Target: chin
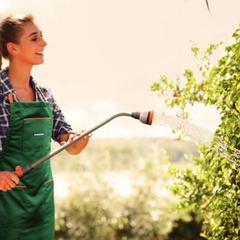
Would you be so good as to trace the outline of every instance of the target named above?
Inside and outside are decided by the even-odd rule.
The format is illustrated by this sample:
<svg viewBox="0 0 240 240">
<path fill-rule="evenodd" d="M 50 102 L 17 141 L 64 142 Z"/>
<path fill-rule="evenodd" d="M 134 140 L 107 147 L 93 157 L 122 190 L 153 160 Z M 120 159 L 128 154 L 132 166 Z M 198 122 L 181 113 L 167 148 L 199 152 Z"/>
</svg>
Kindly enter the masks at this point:
<svg viewBox="0 0 240 240">
<path fill-rule="evenodd" d="M 40 65 L 44 63 L 44 60 L 41 61 L 37 62 L 33 65 Z"/>
</svg>

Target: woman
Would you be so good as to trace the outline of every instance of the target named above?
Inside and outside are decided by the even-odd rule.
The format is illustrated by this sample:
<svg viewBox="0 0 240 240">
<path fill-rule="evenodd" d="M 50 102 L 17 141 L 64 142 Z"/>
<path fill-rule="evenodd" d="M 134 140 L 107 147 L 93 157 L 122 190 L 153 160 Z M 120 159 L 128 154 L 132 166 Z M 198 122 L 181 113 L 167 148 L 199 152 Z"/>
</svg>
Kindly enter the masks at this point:
<svg viewBox="0 0 240 240">
<path fill-rule="evenodd" d="M 47 155 L 50 151 L 50 145 L 51 139 L 58 142 L 62 145 L 73 140 L 75 136 L 80 136 L 80 133 L 74 134 L 72 128 L 66 121 L 61 111 L 57 105 L 50 91 L 43 87 L 38 85 L 31 75 L 32 66 L 44 63 L 44 49 L 47 45 L 33 15 L 31 14 L 19 14 L 17 15 L 11 15 L 2 21 L 0 25 L 0 53 L 2 57 L 9 60 L 9 66 L 0 72 L 0 191 L 0 239 L 9 240 L 29 239 L 54 240 L 54 213 L 53 184 L 52 173 L 50 165 L 50 160 L 46 161 L 35 169 L 29 174 L 20 179 L 13 172 L 16 166 L 26 166 Z M 66 149 L 68 153 L 73 155 L 78 154 L 85 148 L 88 143 L 90 136 L 86 136 Z"/>
</svg>

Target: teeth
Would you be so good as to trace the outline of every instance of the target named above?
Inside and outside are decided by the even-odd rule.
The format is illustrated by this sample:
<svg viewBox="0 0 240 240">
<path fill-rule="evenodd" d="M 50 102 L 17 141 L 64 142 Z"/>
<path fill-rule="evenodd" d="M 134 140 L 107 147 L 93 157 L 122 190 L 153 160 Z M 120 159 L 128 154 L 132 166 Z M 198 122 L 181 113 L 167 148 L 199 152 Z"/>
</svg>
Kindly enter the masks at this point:
<svg viewBox="0 0 240 240">
<path fill-rule="evenodd" d="M 38 52 L 35 54 L 43 54 L 43 52 Z"/>
</svg>

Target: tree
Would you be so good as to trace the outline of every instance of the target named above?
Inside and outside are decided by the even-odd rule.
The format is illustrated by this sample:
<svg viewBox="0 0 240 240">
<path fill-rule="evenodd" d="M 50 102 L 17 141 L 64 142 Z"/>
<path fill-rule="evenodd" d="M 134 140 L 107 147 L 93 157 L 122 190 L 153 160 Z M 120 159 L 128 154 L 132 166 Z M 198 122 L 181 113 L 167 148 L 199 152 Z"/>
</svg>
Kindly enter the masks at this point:
<svg viewBox="0 0 240 240">
<path fill-rule="evenodd" d="M 183 118 L 189 118 L 188 105 L 194 106 L 199 103 L 216 107 L 220 111 L 221 122 L 216 131 L 214 137 L 209 146 L 202 144 L 199 147 L 199 156 L 192 157 L 196 164 L 196 168 L 180 170 L 170 166 L 170 171 L 174 177 L 174 183 L 171 189 L 181 200 L 177 208 L 201 213 L 204 218 L 204 220 L 201 236 L 211 240 L 240 239 L 240 172 L 238 171 L 240 164 L 239 160 L 240 140 L 240 52 L 240 25 L 232 36 L 234 41 L 231 45 L 225 47 L 225 53 L 212 68 L 210 58 L 213 53 L 222 43 L 216 44 L 210 44 L 204 52 L 193 43 L 192 51 L 196 59 L 200 60 L 198 67 L 201 74 L 199 81 L 197 74 L 190 69 L 185 69 L 182 78 L 175 80 L 169 80 L 167 76 L 161 74 L 159 82 L 154 82 L 150 90 L 158 92 L 159 96 L 165 97 L 166 105 L 171 108 L 176 107 L 181 109 Z M 169 92 L 173 94 L 169 98 Z"/>
</svg>

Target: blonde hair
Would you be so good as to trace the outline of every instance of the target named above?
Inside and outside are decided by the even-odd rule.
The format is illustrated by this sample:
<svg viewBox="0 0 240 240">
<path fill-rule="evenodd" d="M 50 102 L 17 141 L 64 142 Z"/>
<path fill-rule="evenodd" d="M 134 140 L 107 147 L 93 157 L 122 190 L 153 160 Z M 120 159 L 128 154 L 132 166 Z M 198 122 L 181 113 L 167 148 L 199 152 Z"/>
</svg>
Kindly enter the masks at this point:
<svg viewBox="0 0 240 240">
<path fill-rule="evenodd" d="M 20 38 L 22 36 L 24 27 L 26 23 L 31 22 L 35 20 L 34 16 L 30 13 L 25 13 L 27 14 L 21 13 L 23 14 L 13 14 L 5 18 L 0 24 L 0 69 L 1 71 L 2 63 L 2 57 L 6 59 L 9 59 L 9 53 L 7 49 L 7 43 L 11 42 L 17 44 L 19 44 Z"/>
</svg>

